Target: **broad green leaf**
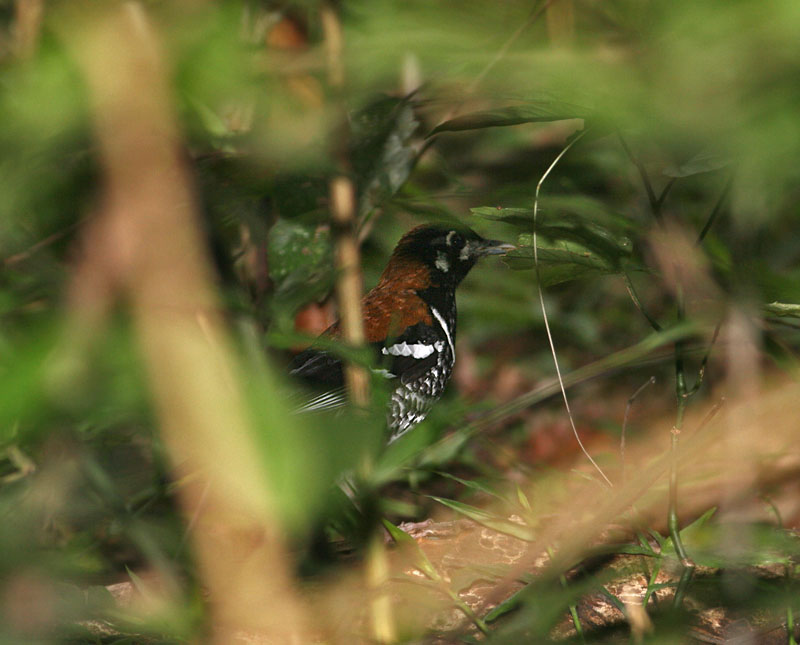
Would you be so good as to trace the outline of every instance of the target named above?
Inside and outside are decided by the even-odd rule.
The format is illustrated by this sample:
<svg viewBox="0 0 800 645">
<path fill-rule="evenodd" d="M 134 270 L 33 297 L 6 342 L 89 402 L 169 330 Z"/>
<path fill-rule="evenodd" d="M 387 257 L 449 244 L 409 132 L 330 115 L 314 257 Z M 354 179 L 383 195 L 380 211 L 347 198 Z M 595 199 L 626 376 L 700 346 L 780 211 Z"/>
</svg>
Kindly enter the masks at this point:
<svg viewBox="0 0 800 645">
<path fill-rule="evenodd" d="M 452 500 L 431 496 L 431 498 L 440 503 L 486 527 L 511 536 L 524 541 L 532 541 L 534 538 L 533 532 L 527 527 L 510 521 L 504 518 L 494 515 L 476 507 Z"/>
<path fill-rule="evenodd" d="M 441 132 L 452 131 L 461 131 L 500 126 L 509 126 L 527 123 L 556 121 L 577 118 L 586 118 L 591 115 L 589 110 L 578 105 L 557 101 L 539 101 L 530 103 L 483 111 L 479 111 L 453 118 L 437 126 L 430 132 L 429 137 Z"/>
</svg>

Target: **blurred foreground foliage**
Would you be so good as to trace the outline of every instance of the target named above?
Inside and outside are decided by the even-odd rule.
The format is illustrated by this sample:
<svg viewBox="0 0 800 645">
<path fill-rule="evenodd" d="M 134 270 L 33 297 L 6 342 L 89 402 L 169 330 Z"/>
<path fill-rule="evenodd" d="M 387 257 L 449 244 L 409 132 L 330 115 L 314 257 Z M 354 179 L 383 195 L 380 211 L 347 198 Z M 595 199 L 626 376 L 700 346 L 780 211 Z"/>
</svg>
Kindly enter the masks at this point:
<svg viewBox="0 0 800 645">
<path fill-rule="evenodd" d="M 796 374 L 800 319 L 800 163 L 800 6 L 793 0 L 655 3 L 626 0 L 463 2 L 364 0 L 331 5 L 317 2 L 144 3 L 167 55 L 171 94 L 202 209 L 202 229 L 215 265 L 218 289 L 234 343 L 255 443 L 293 553 L 307 575 L 324 575 L 326 568 L 314 559 L 323 525 L 328 545 L 359 549 L 379 518 L 422 520 L 443 508 L 520 540 L 534 540 L 548 513 L 570 515 L 570 504 L 552 507 L 575 474 L 557 475 L 574 453 L 574 439 L 552 394 L 536 394 L 553 373 L 535 281 L 541 285 L 562 373 L 599 361 L 594 381 L 574 391 L 576 415 L 596 460 L 619 482 L 618 443 L 627 398 L 652 375 L 658 383 L 637 400 L 630 435 L 675 412 L 672 345 L 659 341 L 614 363 L 604 359 L 649 337 L 655 326 L 682 344 L 691 381 L 718 325 L 740 310 L 757 357 L 753 382 Z M 179 514 L 168 457 L 160 436 L 126 301 L 118 300 L 102 328 L 76 329 L 74 289 L 84 227 L 103 207 L 103 157 L 96 141 L 94 105 L 76 54 L 75 35 L 91 5 L 0 1 L 0 474 L 0 638 L 5 642 L 178 642 L 202 638 L 209 622 L 188 539 L 190 520 Z M 447 395 L 420 427 L 388 450 L 381 450 L 381 405 L 371 415 L 300 419 L 280 413 L 290 396 L 280 375 L 289 353 L 332 322 L 333 242 L 328 210 L 329 180 L 344 170 L 356 188 L 365 285 L 372 287 L 401 232 L 422 221 L 459 221 L 520 246 L 505 262 L 487 262 L 472 273 L 459 292 L 459 367 Z M 701 510 L 685 542 L 699 564 L 751 577 L 744 583 L 709 576 L 692 591 L 704 603 L 779 615 L 790 631 L 796 604 L 797 541 L 786 530 L 800 527 L 800 512 L 781 487 L 767 494 L 775 514 L 744 519 L 749 542 L 735 558 L 720 548 L 732 528 Z M 451 603 L 498 642 L 547 642 L 562 614 L 606 580 L 589 572 L 573 586 L 557 570 L 484 615 L 472 615 L 451 587 Z M 695 406 L 724 395 L 735 344 L 723 326 Z M 123 582 L 143 587 L 160 580 L 159 604 L 126 612 L 115 606 L 105 586 Z M 662 526 L 626 548 L 654 561 L 648 595 L 658 590 L 657 571 L 673 549 Z M 677 610 L 639 636 L 653 643 L 685 638 L 692 617 Z M 331 41 L 326 12 L 341 26 L 344 83 L 330 83 Z M 360 502 L 355 507 L 336 486 L 342 472 L 358 472 Z M 746 567 L 778 564 L 786 575 L 766 582 Z M 415 561 L 434 587 L 446 584 L 428 561 Z M 537 183 L 569 142 L 573 146 L 552 170 L 536 203 Z M 614 643 L 620 632 L 564 637 Z M 429 624 L 403 627 L 406 640 L 422 638 Z M 466 626 L 445 636 L 455 642 L 474 642 Z M 403 532 L 388 523 L 393 538 L 403 543 Z M 582 477 L 598 477 L 580 460 Z"/>
</svg>

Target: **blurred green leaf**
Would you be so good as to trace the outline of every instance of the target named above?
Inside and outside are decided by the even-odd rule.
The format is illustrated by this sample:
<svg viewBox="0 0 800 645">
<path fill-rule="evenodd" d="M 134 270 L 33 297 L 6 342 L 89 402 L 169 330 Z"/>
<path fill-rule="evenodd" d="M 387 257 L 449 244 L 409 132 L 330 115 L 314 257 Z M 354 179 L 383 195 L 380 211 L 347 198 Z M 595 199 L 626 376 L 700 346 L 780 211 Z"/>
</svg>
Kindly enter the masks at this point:
<svg viewBox="0 0 800 645">
<path fill-rule="evenodd" d="M 611 262 L 591 251 L 578 245 L 564 243 L 563 248 L 552 248 L 538 247 L 539 276 L 542 286 L 549 286 L 594 275 L 615 273 L 617 269 Z M 529 270 L 535 267 L 533 247 L 523 247 L 506 255 L 504 260 L 513 270 Z"/>
<path fill-rule="evenodd" d="M 280 218 L 270 230 L 268 241 L 268 254 L 271 279 L 277 283 L 279 291 L 285 289 L 287 284 L 296 283 L 310 283 L 322 271 L 329 273 L 332 260 L 332 246 L 329 228 L 312 225 L 306 225 L 297 221 Z"/>
<path fill-rule="evenodd" d="M 456 481 L 472 491 L 486 494 L 498 499 L 502 499 L 501 495 L 486 485 L 476 480 L 466 480 L 446 472 L 440 471 L 436 473 L 443 477 Z"/>
<path fill-rule="evenodd" d="M 590 110 L 573 104 L 557 101 L 538 101 L 530 103 L 491 110 L 475 112 L 453 118 L 435 127 L 427 136 L 430 137 L 441 132 L 470 130 L 501 126 L 508 126 L 528 123 L 556 121 L 577 118 L 588 118 L 591 114 Z"/>
<path fill-rule="evenodd" d="M 632 242 L 628 236 L 618 232 L 614 232 L 582 215 L 560 212 L 556 213 L 553 209 L 548 213 L 537 213 L 536 228 L 539 235 L 553 240 L 570 240 L 578 243 L 600 255 L 612 265 L 616 265 L 621 259 L 629 257 L 632 251 Z M 525 208 L 504 208 L 481 207 L 471 209 L 472 214 L 488 219 L 512 223 L 525 230 L 532 230 L 534 225 L 533 210 Z M 519 245 L 532 246 L 532 234 L 522 234 L 519 238 Z"/>
<path fill-rule="evenodd" d="M 486 527 L 511 536 L 524 541 L 531 541 L 535 539 L 532 531 L 524 525 L 513 522 L 507 519 L 490 513 L 482 509 L 453 500 L 446 499 L 434 496 L 430 497 L 436 501 Z"/>
<path fill-rule="evenodd" d="M 502 616 L 511 612 L 519 608 L 523 603 L 527 595 L 525 586 L 500 603 L 489 612 L 484 618 L 485 622 L 490 623 L 496 620 Z"/>
<path fill-rule="evenodd" d="M 384 526 L 394 541 L 401 546 L 407 546 L 413 549 L 415 565 L 426 575 L 433 581 L 442 581 L 441 576 L 414 539 L 408 534 L 384 518 L 382 521 Z"/>
<path fill-rule="evenodd" d="M 800 318 L 800 305 L 790 303 L 772 302 L 774 303 L 765 304 L 763 308 L 766 314 L 782 317 L 791 317 Z"/>
<path fill-rule="evenodd" d="M 677 166 L 668 166 L 663 172 L 664 175 L 675 178 L 681 178 L 704 173 L 715 171 L 728 166 L 732 163 L 730 159 L 720 154 L 709 151 L 701 151 L 685 162 Z"/>
<path fill-rule="evenodd" d="M 390 97 L 380 97 L 352 116 L 351 123 L 353 140 L 351 148 L 351 161 L 359 188 L 359 215 L 365 215 L 383 200 L 395 194 L 407 179 L 416 158 L 416 151 L 409 141 L 419 125 L 409 100 Z"/>
</svg>

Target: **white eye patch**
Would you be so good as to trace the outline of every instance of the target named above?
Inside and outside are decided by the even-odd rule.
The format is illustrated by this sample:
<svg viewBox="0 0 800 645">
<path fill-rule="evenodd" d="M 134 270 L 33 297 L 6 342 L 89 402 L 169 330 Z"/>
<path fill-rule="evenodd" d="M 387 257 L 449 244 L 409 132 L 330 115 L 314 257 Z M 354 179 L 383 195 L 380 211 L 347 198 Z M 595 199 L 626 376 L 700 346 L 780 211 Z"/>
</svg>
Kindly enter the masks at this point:
<svg viewBox="0 0 800 645">
<path fill-rule="evenodd" d="M 461 250 L 459 257 L 460 261 L 464 261 L 469 260 L 472 249 L 471 245 L 468 241 Z"/>
<path fill-rule="evenodd" d="M 452 246 L 453 239 L 454 237 L 457 233 L 454 229 L 447 234 L 446 238 L 446 242 L 447 246 Z"/>
</svg>

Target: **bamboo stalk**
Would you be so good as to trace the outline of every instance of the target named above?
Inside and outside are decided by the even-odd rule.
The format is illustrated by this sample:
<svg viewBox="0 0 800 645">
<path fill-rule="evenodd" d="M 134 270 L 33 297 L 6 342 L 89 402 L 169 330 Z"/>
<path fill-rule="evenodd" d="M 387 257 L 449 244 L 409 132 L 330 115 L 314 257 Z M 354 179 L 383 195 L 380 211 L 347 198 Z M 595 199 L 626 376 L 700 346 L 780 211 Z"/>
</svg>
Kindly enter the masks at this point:
<svg viewBox="0 0 800 645">
<path fill-rule="evenodd" d="M 155 406 L 176 479 L 191 474 L 177 490 L 185 517 L 195 519 L 195 529 L 191 533 L 200 576 L 209 596 L 213 642 L 230 643 L 243 632 L 264 635 L 272 642 L 309 643 L 303 609 L 292 587 L 286 551 L 246 415 L 233 354 L 217 308 L 210 267 L 199 229 L 194 196 L 183 161 L 160 43 L 140 5 L 128 4 L 95 13 L 77 13 L 63 34 L 76 53 L 88 85 L 105 180 L 105 201 L 86 238 L 97 244 L 107 245 L 105 254 L 90 250 L 85 261 L 104 256 L 105 262 L 76 272 L 81 277 L 110 268 L 117 278 L 112 287 L 123 291 L 130 305 Z"/>
</svg>

